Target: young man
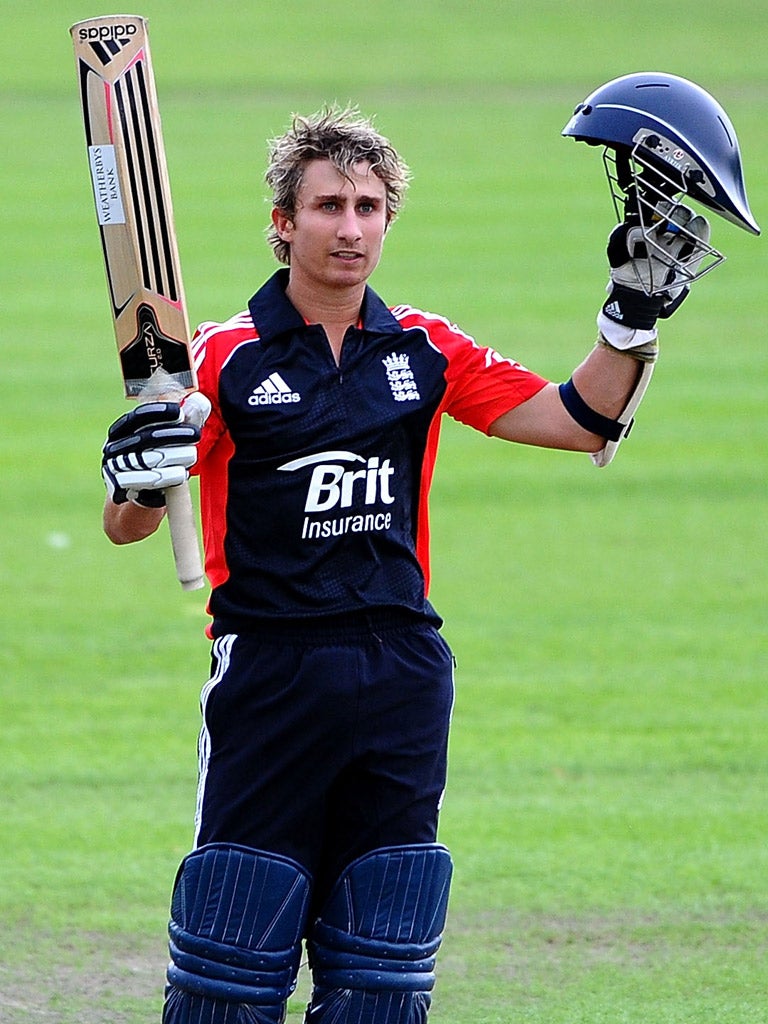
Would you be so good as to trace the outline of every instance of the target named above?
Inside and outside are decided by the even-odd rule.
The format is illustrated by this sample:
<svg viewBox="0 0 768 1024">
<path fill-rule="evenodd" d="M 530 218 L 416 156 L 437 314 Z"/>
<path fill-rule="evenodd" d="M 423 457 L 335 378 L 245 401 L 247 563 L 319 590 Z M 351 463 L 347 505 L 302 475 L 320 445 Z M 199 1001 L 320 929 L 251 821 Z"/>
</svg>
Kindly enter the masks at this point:
<svg viewBox="0 0 768 1024">
<path fill-rule="evenodd" d="M 151 535 L 164 516 L 162 489 L 181 482 L 197 454 L 213 642 L 212 676 L 204 688 L 195 846 L 179 870 L 172 902 L 171 953 L 164 1020 L 168 1024 L 225 1024 L 282 1021 L 306 938 L 314 985 L 305 1020 L 311 1024 L 424 1024 L 430 1002 L 434 962 L 443 929 L 451 870 L 449 853 L 436 839 L 453 694 L 453 660 L 429 601 L 427 498 L 443 412 L 496 438 L 598 454 L 622 435 L 621 417 L 655 351 L 655 300 L 626 285 L 633 263 L 626 249 L 614 270 L 611 297 L 626 307 L 621 325 L 601 314 L 601 339 L 562 387 L 474 342 L 449 321 L 404 304 L 389 309 L 367 284 L 407 188 L 408 170 L 389 142 L 355 111 L 328 111 L 295 121 L 273 145 L 267 179 L 274 193 L 270 242 L 282 268 L 230 322 L 202 324 L 195 337 L 200 387 L 212 407 L 201 431 L 171 402 L 140 406 L 113 425 L 105 451 L 105 531 L 118 544 Z"/>
</svg>

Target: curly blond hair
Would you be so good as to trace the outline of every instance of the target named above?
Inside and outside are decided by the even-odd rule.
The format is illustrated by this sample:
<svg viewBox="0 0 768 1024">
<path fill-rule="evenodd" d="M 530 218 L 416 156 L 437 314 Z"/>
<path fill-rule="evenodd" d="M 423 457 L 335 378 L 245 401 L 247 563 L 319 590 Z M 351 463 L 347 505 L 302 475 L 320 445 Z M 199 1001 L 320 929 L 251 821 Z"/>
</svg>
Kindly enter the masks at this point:
<svg viewBox="0 0 768 1024">
<path fill-rule="evenodd" d="M 401 209 L 410 178 L 410 170 L 387 138 L 375 130 L 371 120 L 363 116 L 357 107 L 328 107 L 310 116 L 293 115 L 289 130 L 269 143 L 269 162 L 265 178 L 272 191 L 272 205 L 291 218 L 296 213 L 296 201 L 306 165 L 313 159 L 328 159 L 344 177 L 349 178 L 355 164 L 367 160 L 373 173 L 385 184 L 387 219 L 390 223 Z M 279 237 L 272 225 L 266 233 L 278 262 L 290 264 L 290 245 Z"/>
</svg>

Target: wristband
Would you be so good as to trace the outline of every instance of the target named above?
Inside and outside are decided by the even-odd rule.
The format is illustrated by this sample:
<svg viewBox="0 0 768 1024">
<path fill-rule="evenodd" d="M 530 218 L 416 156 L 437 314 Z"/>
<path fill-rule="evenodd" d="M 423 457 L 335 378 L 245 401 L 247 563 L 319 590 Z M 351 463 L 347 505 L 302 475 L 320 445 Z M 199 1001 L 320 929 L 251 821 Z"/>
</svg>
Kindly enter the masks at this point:
<svg viewBox="0 0 768 1024">
<path fill-rule="evenodd" d="M 147 508 L 163 508 L 167 505 L 164 491 L 160 489 L 139 489 L 141 490 L 127 492 L 129 499 L 135 504 Z"/>
<path fill-rule="evenodd" d="M 581 427 L 589 432 L 605 438 L 610 441 L 619 441 L 627 425 L 605 416 L 593 409 L 586 403 L 578 392 L 571 378 L 565 383 L 559 385 L 559 392 L 561 400 L 566 409 L 571 416 Z"/>
</svg>

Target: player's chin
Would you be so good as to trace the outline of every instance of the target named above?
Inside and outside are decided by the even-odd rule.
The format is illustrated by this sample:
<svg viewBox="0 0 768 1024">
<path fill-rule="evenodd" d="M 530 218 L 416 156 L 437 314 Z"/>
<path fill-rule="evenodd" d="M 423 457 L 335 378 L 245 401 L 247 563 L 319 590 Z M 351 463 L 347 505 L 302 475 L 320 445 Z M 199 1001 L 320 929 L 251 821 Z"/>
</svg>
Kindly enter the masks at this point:
<svg viewBox="0 0 768 1024">
<path fill-rule="evenodd" d="M 332 255 L 331 260 L 331 272 L 335 278 L 345 283 L 355 283 L 367 279 L 375 267 L 375 262 L 362 254 L 354 257 Z"/>
</svg>

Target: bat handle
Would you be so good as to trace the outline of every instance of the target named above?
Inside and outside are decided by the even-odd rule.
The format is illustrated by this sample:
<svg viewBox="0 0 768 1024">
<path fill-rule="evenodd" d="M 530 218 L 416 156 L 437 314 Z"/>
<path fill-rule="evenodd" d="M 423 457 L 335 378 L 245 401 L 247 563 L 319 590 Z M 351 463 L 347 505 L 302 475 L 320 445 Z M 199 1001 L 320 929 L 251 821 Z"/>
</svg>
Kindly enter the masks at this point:
<svg viewBox="0 0 768 1024">
<path fill-rule="evenodd" d="M 178 578 L 184 591 L 200 589 L 204 586 L 204 575 L 190 491 L 188 483 L 169 488 L 165 491 L 167 514 Z"/>
</svg>

